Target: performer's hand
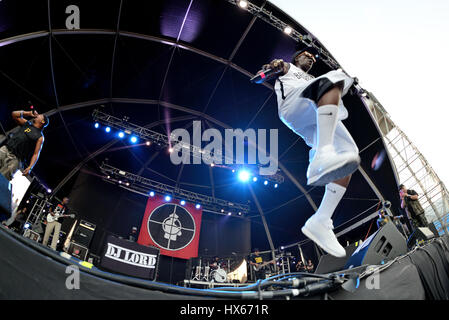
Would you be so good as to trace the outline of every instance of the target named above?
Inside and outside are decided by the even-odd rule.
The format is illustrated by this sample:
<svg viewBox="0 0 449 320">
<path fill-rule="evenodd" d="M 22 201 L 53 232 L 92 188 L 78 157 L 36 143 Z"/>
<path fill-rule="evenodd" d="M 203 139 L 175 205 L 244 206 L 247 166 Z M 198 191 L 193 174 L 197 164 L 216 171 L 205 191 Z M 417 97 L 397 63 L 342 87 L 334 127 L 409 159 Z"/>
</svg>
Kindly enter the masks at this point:
<svg viewBox="0 0 449 320">
<path fill-rule="evenodd" d="M 284 61 L 281 59 L 276 59 L 272 61 L 271 60 L 270 65 L 269 63 L 271 69 L 274 70 L 279 71 L 284 70 Z"/>
<path fill-rule="evenodd" d="M 27 176 L 31 171 L 31 169 L 32 168 L 28 167 L 24 170 L 23 170 L 22 174 L 23 176 Z"/>
</svg>

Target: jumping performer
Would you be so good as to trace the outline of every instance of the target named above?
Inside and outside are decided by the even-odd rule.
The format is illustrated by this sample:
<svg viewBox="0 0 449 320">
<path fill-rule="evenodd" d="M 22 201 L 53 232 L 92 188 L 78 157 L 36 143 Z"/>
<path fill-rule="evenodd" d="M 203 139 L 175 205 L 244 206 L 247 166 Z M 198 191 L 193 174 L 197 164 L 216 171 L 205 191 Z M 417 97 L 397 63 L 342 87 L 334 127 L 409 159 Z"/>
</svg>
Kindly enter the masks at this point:
<svg viewBox="0 0 449 320">
<path fill-rule="evenodd" d="M 347 93 L 354 80 L 339 70 L 331 71 L 319 77 L 315 78 L 308 73 L 316 61 L 316 50 L 312 48 L 307 48 L 294 53 L 290 64 L 278 58 L 262 68 L 262 72 L 268 69 L 276 71 L 275 91 L 277 95 L 278 113 L 281 121 L 297 134 L 302 137 L 307 145 L 311 147 L 309 155 L 310 162 L 307 172 L 308 185 L 325 186 L 325 192 L 321 203 L 315 214 L 307 221 L 302 229 L 303 233 L 331 255 L 338 257 L 344 257 L 346 253 L 344 248 L 339 243 L 333 231 L 333 223 L 331 217 L 342 198 L 350 181 L 352 173 L 357 170 L 360 163 L 359 151 L 352 137 L 341 121 L 348 117 L 348 110 L 343 106 L 342 97 Z"/>
</svg>

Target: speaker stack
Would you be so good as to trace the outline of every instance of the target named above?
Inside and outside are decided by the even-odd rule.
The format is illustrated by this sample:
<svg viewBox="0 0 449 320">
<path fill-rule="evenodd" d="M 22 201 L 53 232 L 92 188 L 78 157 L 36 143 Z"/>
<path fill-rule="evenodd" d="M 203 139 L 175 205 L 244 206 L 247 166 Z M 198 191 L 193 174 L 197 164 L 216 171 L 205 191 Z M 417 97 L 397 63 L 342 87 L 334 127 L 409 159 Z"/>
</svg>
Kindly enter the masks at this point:
<svg viewBox="0 0 449 320">
<path fill-rule="evenodd" d="M 77 228 L 72 237 L 72 240 L 69 247 L 69 254 L 78 258 L 84 261 L 86 260 L 88 255 L 89 249 L 96 227 L 96 225 L 86 221 L 81 220 Z"/>
</svg>

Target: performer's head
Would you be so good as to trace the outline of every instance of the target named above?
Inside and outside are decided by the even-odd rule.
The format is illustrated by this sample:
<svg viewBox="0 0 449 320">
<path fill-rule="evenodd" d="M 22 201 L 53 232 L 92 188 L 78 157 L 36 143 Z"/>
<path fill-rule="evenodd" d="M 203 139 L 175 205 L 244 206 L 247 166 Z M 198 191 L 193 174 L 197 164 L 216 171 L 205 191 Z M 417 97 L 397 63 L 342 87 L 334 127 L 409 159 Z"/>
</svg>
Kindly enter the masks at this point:
<svg viewBox="0 0 449 320">
<path fill-rule="evenodd" d="M 255 248 L 254 250 L 254 254 L 257 255 L 259 255 L 259 251 L 260 252 L 258 248 Z"/>
<path fill-rule="evenodd" d="M 49 123 L 49 119 L 48 116 L 42 114 L 38 114 L 33 120 L 33 122 L 34 126 L 42 130 L 47 127 Z"/>
<path fill-rule="evenodd" d="M 292 63 L 296 66 L 301 69 L 305 72 L 308 72 L 312 68 L 314 63 L 316 63 L 316 49 L 312 48 L 313 47 L 309 47 L 307 48 L 306 48 L 296 52 L 292 57 Z"/>
<path fill-rule="evenodd" d="M 406 189 L 405 185 L 401 184 L 399 187 L 399 192 L 402 193 L 406 193 L 407 191 L 407 187 Z"/>
<path fill-rule="evenodd" d="M 69 203 L 69 198 L 68 197 L 64 197 L 62 201 L 63 204 L 66 205 Z"/>
</svg>

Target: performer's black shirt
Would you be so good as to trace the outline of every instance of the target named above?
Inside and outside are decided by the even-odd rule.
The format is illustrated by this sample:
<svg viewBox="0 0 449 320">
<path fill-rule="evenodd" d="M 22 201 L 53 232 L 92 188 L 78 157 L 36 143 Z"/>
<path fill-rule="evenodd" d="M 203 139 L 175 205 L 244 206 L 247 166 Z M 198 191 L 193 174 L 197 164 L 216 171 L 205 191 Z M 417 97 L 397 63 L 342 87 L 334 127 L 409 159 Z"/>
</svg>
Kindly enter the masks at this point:
<svg viewBox="0 0 449 320">
<path fill-rule="evenodd" d="M 22 126 L 13 131 L 10 135 L 6 143 L 6 146 L 10 152 L 14 154 L 20 161 L 25 163 L 29 165 L 30 160 L 35 150 L 37 141 L 43 136 L 42 132 L 39 128 L 34 127 L 30 121 L 28 121 Z"/>
<path fill-rule="evenodd" d="M 52 207 L 52 211 L 54 214 L 58 214 L 61 215 L 66 214 L 67 208 L 64 204 L 61 203 Z M 61 218 L 61 217 L 57 219 L 58 222 L 62 224 L 64 220 L 64 218 Z"/>
<path fill-rule="evenodd" d="M 404 199 L 406 206 L 406 207 L 410 214 L 412 218 L 416 217 L 416 216 L 424 213 L 424 210 L 419 202 L 419 200 L 414 200 L 409 197 L 405 197 Z M 418 193 L 416 191 L 412 190 L 407 190 L 407 193 L 409 196 L 418 195 Z"/>
<path fill-rule="evenodd" d="M 261 255 L 257 256 L 256 255 L 252 255 L 250 258 L 251 262 L 261 264 L 259 263 L 263 263 L 263 259 Z"/>
</svg>

